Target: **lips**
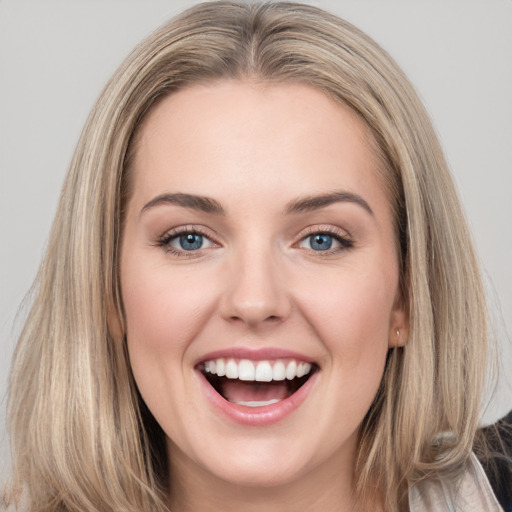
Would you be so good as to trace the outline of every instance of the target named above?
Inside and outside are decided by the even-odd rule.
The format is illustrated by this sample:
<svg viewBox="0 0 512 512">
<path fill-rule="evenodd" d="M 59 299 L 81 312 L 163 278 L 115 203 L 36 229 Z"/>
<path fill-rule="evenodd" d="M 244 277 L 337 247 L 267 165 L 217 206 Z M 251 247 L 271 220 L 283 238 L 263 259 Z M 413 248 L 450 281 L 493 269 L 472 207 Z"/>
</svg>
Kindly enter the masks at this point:
<svg viewBox="0 0 512 512">
<path fill-rule="evenodd" d="M 223 412 L 238 420 L 261 423 L 263 417 L 270 421 L 277 421 L 301 403 L 310 387 L 306 385 L 319 370 L 318 365 L 300 356 L 283 355 L 277 358 L 277 353 L 266 353 L 267 358 L 262 359 L 263 353 L 238 353 L 233 355 L 211 354 L 195 367 L 202 374 L 208 395 Z"/>
</svg>

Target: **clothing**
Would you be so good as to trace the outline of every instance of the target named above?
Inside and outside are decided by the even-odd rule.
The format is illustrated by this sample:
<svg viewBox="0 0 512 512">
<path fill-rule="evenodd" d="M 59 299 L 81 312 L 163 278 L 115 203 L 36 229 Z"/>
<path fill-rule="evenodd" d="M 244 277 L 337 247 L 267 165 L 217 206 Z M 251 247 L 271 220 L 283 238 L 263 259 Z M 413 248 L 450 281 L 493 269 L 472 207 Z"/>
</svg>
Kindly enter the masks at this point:
<svg viewBox="0 0 512 512">
<path fill-rule="evenodd" d="M 410 512 L 504 512 L 494 494 L 490 484 L 482 467 L 476 457 L 472 453 L 470 466 L 460 481 L 456 485 L 438 480 L 431 480 L 420 482 L 409 490 L 409 496 Z"/>
<path fill-rule="evenodd" d="M 512 512 L 512 410 L 506 416 L 494 424 L 483 428 L 482 432 L 486 440 L 489 454 L 479 459 L 497 498 L 505 512 Z"/>
</svg>

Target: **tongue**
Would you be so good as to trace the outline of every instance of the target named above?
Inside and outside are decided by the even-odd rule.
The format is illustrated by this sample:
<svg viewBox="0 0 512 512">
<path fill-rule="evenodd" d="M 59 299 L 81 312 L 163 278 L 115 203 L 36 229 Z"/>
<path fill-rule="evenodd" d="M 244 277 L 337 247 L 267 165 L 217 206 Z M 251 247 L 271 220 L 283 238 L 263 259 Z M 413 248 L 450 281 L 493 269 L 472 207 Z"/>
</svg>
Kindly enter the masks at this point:
<svg viewBox="0 0 512 512">
<path fill-rule="evenodd" d="M 285 399 L 289 396 L 288 388 L 285 382 L 262 383 L 260 382 L 246 382 L 238 380 L 226 379 L 222 389 L 225 399 L 233 403 L 242 404 L 256 403 L 275 402 Z"/>
</svg>

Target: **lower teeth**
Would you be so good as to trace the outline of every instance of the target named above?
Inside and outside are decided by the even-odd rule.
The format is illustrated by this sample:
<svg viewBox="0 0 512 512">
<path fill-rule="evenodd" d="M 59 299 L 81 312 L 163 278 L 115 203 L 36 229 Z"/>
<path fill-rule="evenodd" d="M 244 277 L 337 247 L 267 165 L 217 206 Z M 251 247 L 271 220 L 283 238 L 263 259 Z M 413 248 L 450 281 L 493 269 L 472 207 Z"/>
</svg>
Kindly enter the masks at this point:
<svg viewBox="0 0 512 512">
<path fill-rule="evenodd" d="M 262 401 L 243 401 L 233 402 L 239 405 L 250 407 L 260 407 L 270 405 L 282 401 L 278 399 L 270 399 L 272 400 Z"/>
</svg>

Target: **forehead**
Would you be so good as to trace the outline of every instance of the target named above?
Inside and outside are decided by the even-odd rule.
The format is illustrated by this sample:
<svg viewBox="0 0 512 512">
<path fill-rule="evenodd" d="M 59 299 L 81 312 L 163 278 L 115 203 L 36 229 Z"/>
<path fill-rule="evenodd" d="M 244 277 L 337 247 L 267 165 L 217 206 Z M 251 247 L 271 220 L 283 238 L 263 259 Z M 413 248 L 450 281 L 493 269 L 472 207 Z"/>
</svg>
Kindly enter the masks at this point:
<svg viewBox="0 0 512 512">
<path fill-rule="evenodd" d="M 329 99 L 322 91 L 307 85 L 295 83 L 272 84 L 257 82 L 223 81 L 217 83 L 189 86 L 163 99 L 148 115 L 139 130 L 134 153 L 132 184 L 137 196 L 149 198 L 165 190 L 209 195 L 227 190 L 246 194 L 248 186 L 254 197 L 258 192 L 267 195 L 278 190 L 291 196 L 303 194 L 306 187 L 312 193 L 338 189 L 345 184 L 350 188 L 365 188 L 370 181 L 374 188 L 383 189 L 385 185 L 375 149 L 375 143 L 369 129 L 361 118 L 347 106 Z"/>
</svg>

